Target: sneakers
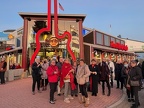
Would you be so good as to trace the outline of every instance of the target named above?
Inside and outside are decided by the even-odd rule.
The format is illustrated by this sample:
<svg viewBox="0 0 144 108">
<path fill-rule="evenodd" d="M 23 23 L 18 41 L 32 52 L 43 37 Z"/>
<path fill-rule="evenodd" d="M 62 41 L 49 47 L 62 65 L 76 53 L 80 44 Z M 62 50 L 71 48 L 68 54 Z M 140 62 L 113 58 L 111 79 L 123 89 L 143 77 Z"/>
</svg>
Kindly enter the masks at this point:
<svg viewBox="0 0 144 108">
<path fill-rule="evenodd" d="M 58 96 L 61 96 L 61 94 L 58 94 Z"/>
<path fill-rule="evenodd" d="M 64 101 L 66 103 L 70 103 L 69 99 L 67 98 L 65 98 Z"/>
<path fill-rule="evenodd" d="M 53 101 L 49 101 L 50 104 L 55 104 L 55 102 Z"/>
<path fill-rule="evenodd" d="M 32 92 L 32 95 L 35 95 L 35 92 Z"/>
<path fill-rule="evenodd" d="M 131 99 L 128 99 L 128 102 L 131 102 Z"/>
<path fill-rule="evenodd" d="M 136 101 L 132 98 L 131 101 L 134 102 Z"/>
<path fill-rule="evenodd" d="M 71 96 L 69 96 L 69 99 L 71 100 L 75 99 Z"/>
<path fill-rule="evenodd" d="M 40 89 L 39 91 L 38 89 L 38 93 L 41 93 Z"/>
</svg>

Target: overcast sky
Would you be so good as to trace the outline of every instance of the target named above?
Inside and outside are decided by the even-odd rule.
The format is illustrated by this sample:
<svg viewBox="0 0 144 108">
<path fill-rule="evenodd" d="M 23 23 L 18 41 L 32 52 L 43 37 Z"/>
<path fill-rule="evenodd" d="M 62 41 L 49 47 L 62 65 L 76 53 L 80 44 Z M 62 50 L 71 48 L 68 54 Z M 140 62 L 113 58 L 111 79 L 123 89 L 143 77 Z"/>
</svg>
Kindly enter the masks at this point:
<svg viewBox="0 0 144 108">
<path fill-rule="evenodd" d="M 76 14 L 86 14 L 87 16 L 84 22 L 84 26 L 91 28 L 95 28 L 96 29 L 112 35 L 115 36 L 122 35 L 120 36 L 143 41 L 144 41 L 144 0 L 59 0 L 59 1 L 64 8 L 65 11 L 60 11 L 61 14 L 69 14 L 67 13 Z M 46 13 L 47 7 L 47 0 L 1 0 L 0 3 L 0 31 L 2 31 L 6 29 L 16 29 L 22 26 L 23 26 L 23 22 L 22 18 L 18 15 L 18 12 L 29 12 Z M 110 26 L 111 24 L 111 28 L 110 30 Z"/>
</svg>

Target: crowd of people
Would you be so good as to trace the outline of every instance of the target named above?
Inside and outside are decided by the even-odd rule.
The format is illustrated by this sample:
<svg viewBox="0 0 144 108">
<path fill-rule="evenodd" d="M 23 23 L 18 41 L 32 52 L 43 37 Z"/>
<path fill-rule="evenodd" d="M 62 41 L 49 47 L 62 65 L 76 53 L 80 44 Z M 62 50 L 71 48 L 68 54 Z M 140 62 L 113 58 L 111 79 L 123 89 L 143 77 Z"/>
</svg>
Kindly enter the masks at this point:
<svg viewBox="0 0 144 108">
<path fill-rule="evenodd" d="M 135 102 L 135 104 L 133 104 L 131 108 L 136 108 L 140 105 L 138 93 L 142 86 L 142 78 L 143 80 L 142 72 L 142 68 L 137 60 L 127 61 L 126 60 L 123 62 L 119 60 L 115 63 L 108 59 L 103 58 L 102 62 L 98 63 L 96 59 L 92 59 L 90 65 L 88 66 L 82 58 L 78 61 L 74 61 L 72 62 L 68 59 L 63 59 L 61 56 L 58 60 L 54 59 L 53 58 L 50 62 L 46 59 L 40 61 L 40 58 L 36 58 L 35 61 L 32 65 L 32 76 L 33 80 L 32 89 L 32 94 L 35 95 L 35 86 L 37 82 L 37 89 L 40 94 L 41 92 L 40 87 L 42 87 L 42 91 L 47 90 L 47 86 L 49 82 L 50 90 L 50 94 L 49 101 L 51 104 L 55 104 L 56 98 L 55 100 L 54 95 L 57 91 L 57 95 L 60 96 L 64 94 L 64 102 L 66 103 L 70 103 L 70 101 L 79 95 L 79 102 L 85 106 L 86 107 L 88 107 L 90 103 L 90 99 L 88 93 L 88 91 L 90 91 L 92 96 L 97 96 L 98 92 L 98 84 L 102 84 L 102 95 L 105 95 L 105 86 L 108 90 L 107 96 L 111 96 L 111 90 L 114 86 L 113 87 L 114 78 L 116 81 L 117 89 L 122 89 L 126 88 L 126 90 L 128 98 L 128 102 Z"/>
<path fill-rule="evenodd" d="M 19 63 L 12 63 L 14 64 L 10 65 L 10 69 L 20 69 L 21 67 Z"/>
</svg>

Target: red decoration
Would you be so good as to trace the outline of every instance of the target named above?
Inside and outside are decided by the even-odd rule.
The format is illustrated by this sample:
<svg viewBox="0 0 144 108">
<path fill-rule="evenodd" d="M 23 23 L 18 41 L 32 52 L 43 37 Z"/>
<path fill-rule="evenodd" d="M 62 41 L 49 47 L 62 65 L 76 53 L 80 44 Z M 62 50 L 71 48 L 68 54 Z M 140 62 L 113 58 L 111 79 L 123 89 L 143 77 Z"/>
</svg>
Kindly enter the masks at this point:
<svg viewBox="0 0 144 108">
<path fill-rule="evenodd" d="M 56 38 L 61 39 L 65 39 L 67 36 L 67 42 L 66 47 L 67 45 L 67 50 L 71 56 L 74 61 L 76 60 L 76 58 L 70 46 L 70 45 L 72 38 L 71 34 L 70 33 L 66 31 L 61 35 L 58 34 L 58 14 L 57 9 L 58 11 L 57 6 L 57 0 L 54 0 L 54 24 L 55 34 Z M 51 0 L 46 0 L 48 1 L 47 16 L 48 25 L 47 28 L 43 28 L 38 31 L 36 35 L 36 44 L 37 46 L 35 51 L 33 55 L 32 56 L 30 63 L 32 66 L 33 61 L 34 63 L 35 58 L 37 55 L 41 47 L 39 40 L 39 36 L 42 35 L 40 34 L 46 31 L 48 32 L 51 31 Z"/>
<path fill-rule="evenodd" d="M 12 49 L 12 47 L 7 47 L 6 50 L 7 51 Z"/>
<path fill-rule="evenodd" d="M 110 47 L 120 50 L 128 51 L 126 50 L 128 50 L 128 46 L 126 45 L 125 45 L 118 43 L 114 43 L 112 40 L 110 43 Z"/>
</svg>

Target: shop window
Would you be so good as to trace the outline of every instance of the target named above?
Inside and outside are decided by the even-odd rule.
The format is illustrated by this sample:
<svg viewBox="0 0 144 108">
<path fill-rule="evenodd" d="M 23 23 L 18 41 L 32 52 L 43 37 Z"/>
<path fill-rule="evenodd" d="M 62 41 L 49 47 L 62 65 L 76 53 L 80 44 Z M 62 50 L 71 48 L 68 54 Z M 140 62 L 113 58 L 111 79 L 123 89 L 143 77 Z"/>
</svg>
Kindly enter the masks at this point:
<svg viewBox="0 0 144 108">
<path fill-rule="evenodd" d="M 126 43 L 123 41 L 121 41 L 121 44 L 124 45 Z"/>
<path fill-rule="evenodd" d="M 18 47 L 20 47 L 21 42 L 19 37 L 18 39 L 17 37 L 16 42 L 17 42 L 16 45 Z"/>
<path fill-rule="evenodd" d="M 111 37 L 111 42 L 112 40 L 115 44 L 115 38 Z"/>
<path fill-rule="evenodd" d="M 120 43 L 120 40 L 118 39 L 116 39 L 116 43 Z"/>
<path fill-rule="evenodd" d="M 96 33 L 96 43 L 102 45 L 103 45 L 103 35 L 101 33 L 97 32 Z"/>
<path fill-rule="evenodd" d="M 110 46 L 110 37 L 106 35 L 104 35 L 104 45 L 106 46 Z"/>
</svg>

